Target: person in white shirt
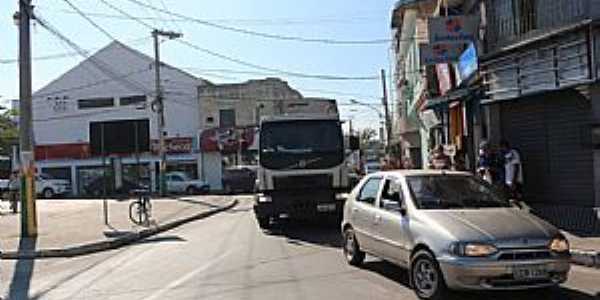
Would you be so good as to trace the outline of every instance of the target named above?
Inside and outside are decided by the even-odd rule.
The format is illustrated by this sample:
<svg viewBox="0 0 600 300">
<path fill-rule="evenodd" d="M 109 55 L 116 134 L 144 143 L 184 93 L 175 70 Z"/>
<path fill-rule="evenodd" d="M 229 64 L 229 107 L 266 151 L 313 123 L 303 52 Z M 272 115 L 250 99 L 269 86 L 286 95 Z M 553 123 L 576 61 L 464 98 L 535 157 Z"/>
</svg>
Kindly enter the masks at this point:
<svg viewBox="0 0 600 300">
<path fill-rule="evenodd" d="M 500 148 L 504 157 L 505 184 L 508 190 L 511 197 L 517 200 L 520 200 L 522 195 L 523 179 L 523 171 L 521 158 L 519 152 L 515 149 L 510 147 L 509 141 L 502 140 L 500 144 Z"/>
</svg>

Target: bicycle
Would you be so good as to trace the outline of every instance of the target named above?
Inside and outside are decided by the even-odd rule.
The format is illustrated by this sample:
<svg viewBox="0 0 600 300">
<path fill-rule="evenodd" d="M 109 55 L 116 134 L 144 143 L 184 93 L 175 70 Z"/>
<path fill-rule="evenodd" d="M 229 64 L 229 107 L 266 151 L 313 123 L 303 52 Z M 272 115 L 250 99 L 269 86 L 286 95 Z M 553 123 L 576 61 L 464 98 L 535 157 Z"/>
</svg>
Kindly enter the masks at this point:
<svg viewBox="0 0 600 300">
<path fill-rule="evenodd" d="M 150 199 L 150 194 L 148 190 L 144 189 L 137 189 L 131 191 L 131 195 L 137 196 L 137 200 L 133 202 L 129 205 L 129 217 L 131 221 L 135 224 L 140 225 L 147 225 L 151 217 L 152 205 Z"/>
</svg>

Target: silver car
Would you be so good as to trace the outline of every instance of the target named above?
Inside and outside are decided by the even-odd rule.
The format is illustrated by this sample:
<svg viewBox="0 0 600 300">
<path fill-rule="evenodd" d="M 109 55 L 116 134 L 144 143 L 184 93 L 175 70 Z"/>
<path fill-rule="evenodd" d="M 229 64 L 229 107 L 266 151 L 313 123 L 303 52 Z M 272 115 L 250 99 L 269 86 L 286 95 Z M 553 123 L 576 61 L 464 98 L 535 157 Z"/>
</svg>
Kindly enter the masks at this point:
<svg viewBox="0 0 600 300">
<path fill-rule="evenodd" d="M 569 243 L 555 227 L 527 212 L 522 204 L 504 199 L 487 183 L 468 173 L 439 171 L 405 170 L 371 174 L 362 179 L 348 197 L 344 210 L 342 229 L 344 239 L 343 250 L 346 260 L 353 265 L 361 265 L 367 252 L 408 269 L 411 285 L 420 299 L 444 299 L 447 289 L 509 290 L 550 287 L 566 281 L 570 267 Z"/>
</svg>

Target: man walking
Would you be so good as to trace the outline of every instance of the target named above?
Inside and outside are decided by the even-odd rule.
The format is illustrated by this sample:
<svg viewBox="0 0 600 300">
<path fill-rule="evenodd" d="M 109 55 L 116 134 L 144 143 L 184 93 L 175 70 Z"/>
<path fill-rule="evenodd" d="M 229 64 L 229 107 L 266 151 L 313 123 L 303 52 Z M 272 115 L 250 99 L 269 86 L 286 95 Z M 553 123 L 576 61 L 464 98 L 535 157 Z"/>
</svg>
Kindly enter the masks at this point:
<svg viewBox="0 0 600 300">
<path fill-rule="evenodd" d="M 504 179 L 507 190 L 511 198 L 517 200 L 521 200 L 522 194 L 523 179 L 523 175 L 522 164 L 519 152 L 516 149 L 512 148 L 507 140 L 502 140 L 500 144 L 501 153 L 502 153 L 504 161 Z"/>
</svg>

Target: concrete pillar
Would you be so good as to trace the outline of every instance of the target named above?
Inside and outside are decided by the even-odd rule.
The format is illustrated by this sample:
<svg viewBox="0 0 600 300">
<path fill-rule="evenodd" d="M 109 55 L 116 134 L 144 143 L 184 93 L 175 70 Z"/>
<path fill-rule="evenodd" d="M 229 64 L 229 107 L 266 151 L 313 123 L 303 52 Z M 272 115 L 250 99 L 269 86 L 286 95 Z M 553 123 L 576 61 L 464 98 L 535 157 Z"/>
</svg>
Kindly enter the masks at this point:
<svg viewBox="0 0 600 300">
<path fill-rule="evenodd" d="M 78 184 L 77 177 L 78 179 L 77 172 L 77 168 L 74 164 L 70 166 L 71 174 L 71 195 L 74 196 L 78 195 Z"/>
<path fill-rule="evenodd" d="M 499 145 L 500 141 L 503 138 L 502 131 L 500 107 L 500 104 L 492 104 L 484 106 L 484 116 L 487 126 L 487 131 L 488 141 L 493 145 Z"/>
<path fill-rule="evenodd" d="M 592 110 L 592 126 L 600 126 L 600 84 L 595 84 L 590 87 L 590 98 Z M 596 146 L 593 151 L 594 163 L 593 165 L 594 167 L 595 206 L 600 208 L 600 150 Z"/>
</svg>

